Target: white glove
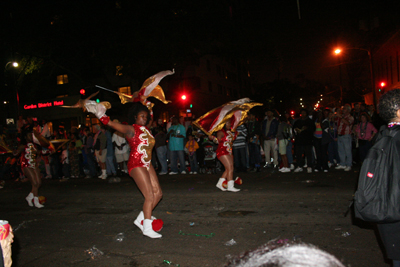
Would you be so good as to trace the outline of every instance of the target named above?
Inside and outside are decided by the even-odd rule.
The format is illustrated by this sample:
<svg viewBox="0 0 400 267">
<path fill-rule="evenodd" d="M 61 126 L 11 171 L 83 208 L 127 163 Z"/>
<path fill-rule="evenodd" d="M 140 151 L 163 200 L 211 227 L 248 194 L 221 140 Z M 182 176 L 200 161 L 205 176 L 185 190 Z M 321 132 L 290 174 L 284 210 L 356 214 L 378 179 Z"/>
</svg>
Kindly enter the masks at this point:
<svg viewBox="0 0 400 267">
<path fill-rule="evenodd" d="M 85 107 L 87 111 L 94 114 L 98 119 L 102 118 L 105 114 L 106 110 L 107 110 L 105 106 L 92 100 L 85 100 Z"/>
</svg>

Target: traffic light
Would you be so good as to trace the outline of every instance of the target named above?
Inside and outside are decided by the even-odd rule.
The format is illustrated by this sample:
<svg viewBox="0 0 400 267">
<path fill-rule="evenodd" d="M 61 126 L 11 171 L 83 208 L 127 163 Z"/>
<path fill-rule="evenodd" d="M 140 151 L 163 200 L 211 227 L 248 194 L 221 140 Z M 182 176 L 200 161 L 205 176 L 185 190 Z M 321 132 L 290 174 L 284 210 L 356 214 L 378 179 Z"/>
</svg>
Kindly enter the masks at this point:
<svg viewBox="0 0 400 267">
<path fill-rule="evenodd" d="M 181 97 L 182 100 L 186 100 L 186 98 L 187 98 L 185 94 L 184 93 Z"/>
<path fill-rule="evenodd" d="M 85 95 L 85 89 L 80 89 L 80 93 L 81 95 Z"/>
<path fill-rule="evenodd" d="M 98 99 L 96 99 L 96 103 L 100 103 L 100 100 Z"/>
<path fill-rule="evenodd" d="M 385 82 L 381 82 L 380 85 L 379 92 L 384 93 L 385 89 L 384 91 L 386 84 Z"/>
<path fill-rule="evenodd" d="M 194 105 L 190 104 L 190 108 L 194 107 L 192 106 Z"/>
</svg>

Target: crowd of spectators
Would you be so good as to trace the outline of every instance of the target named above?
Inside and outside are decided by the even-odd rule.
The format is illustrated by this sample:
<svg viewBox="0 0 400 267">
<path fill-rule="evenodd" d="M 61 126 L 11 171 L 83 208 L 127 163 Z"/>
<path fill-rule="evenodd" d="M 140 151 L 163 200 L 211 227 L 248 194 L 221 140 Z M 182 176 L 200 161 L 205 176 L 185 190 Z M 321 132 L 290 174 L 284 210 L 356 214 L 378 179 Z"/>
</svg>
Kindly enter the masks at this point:
<svg viewBox="0 0 400 267">
<path fill-rule="evenodd" d="M 355 104 L 353 109 L 349 104 L 342 107 L 313 110 L 302 109 L 298 115 L 287 112 L 279 113 L 275 110 L 266 110 L 264 118 L 257 118 L 255 113 L 250 113 L 246 122 L 237 128 L 238 134 L 233 144 L 234 165 L 236 172 L 259 172 L 264 168 L 276 168 L 283 172 L 328 172 L 331 167 L 349 171 L 354 163 L 362 162 L 373 143 L 375 135 L 382 124 L 373 107 L 362 104 Z M 62 126 L 54 130 L 51 122 L 35 120 L 31 117 L 24 118 L 20 117 L 17 123 L 17 134 L 10 134 L 3 126 L 1 140 L 10 147 L 16 147 L 19 131 L 30 125 L 46 138 L 55 142 L 56 152 L 48 156 L 41 156 L 40 166 L 43 173 L 43 178 L 64 181 L 75 178 L 100 178 L 115 177 L 127 174 L 127 163 L 129 156 L 129 146 L 123 134 L 99 124 L 92 127 L 75 128 L 66 132 Z M 159 175 L 192 174 L 197 174 L 204 164 L 203 144 L 209 141 L 207 136 L 193 126 L 190 118 L 172 116 L 168 124 L 160 119 L 152 121 L 149 127 L 156 140 L 152 157 L 152 163 Z M 10 153 L 2 159 L 3 163 L 0 173 L 0 180 L 13 178 L 23 180 L 24 178 L 18 167 L 18 159 Z"/>
</svg>

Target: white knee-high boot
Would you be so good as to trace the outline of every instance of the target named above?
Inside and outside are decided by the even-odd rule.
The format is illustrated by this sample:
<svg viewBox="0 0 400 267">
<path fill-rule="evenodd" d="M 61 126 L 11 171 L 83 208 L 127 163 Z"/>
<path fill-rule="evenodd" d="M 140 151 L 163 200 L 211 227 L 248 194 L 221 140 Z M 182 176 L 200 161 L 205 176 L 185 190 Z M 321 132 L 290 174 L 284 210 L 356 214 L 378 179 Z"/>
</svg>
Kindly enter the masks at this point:
<svg viewBox="0 0 400 267">
<path fill-rule="evenodd" d="M 34 196 L 32 192 L 31 193 L 30 192 L 26 198 L 25 198 L 28 203 L 29 206 L 33 206 L 32 200 L 34 199 Z"/>
<path fill-rule="evenodd" d="M 222 185 L 222 183 L 227 179 L 223 178 L 220 178 L 217 184 L 216 183 L 216 187 L 223 191 L 227 191 L 226 190 Z"/>
<path fill-rule="evenodd" d="M 143 222 L 143 235 L 147 236 L 151 238 L 161 238 L 162 236 L 162 235 L 155 232 L 152 228 L 152 220 L 148 219 L 144 219 Z"/>
<path fill-rule="evenodd" d="M 228 181 L 227 186 L 227 191 L 233 192 L 237 192 L 241 190 L 234 187 L 234 181 L 232 180 L 230 181 Z"/>
</svg>

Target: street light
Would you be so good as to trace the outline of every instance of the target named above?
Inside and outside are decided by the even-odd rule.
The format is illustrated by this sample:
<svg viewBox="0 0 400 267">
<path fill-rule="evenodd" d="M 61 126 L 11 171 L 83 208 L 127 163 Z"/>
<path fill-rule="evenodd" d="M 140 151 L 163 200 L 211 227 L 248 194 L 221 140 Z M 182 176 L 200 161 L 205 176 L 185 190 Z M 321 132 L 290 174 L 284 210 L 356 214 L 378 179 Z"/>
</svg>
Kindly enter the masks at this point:
<svg viewBox="0 0 400 267">
<path fill-rule="evenodd" d="M 15 73 L 13 73 L 13 85 L 15 88 L 16 93 L 17 107 L 17 113 L 19 117 L 19 100 L 17 84 L 15 76 Z M 5 72 L 7 71 L 7 67 L 11 64 L 13 68 L 15 68 L 19 67 L 19 66 L 18 62 L 14 61 L 10 61 L 5 64 L 4 71 Z"/>
<path fill-rule="evenodd" d="M 7 67 L 9 64 L 12 64 L 13 67 L 16 68 L 20 65 L 16 62 L 14 61 L 10 61 L 8 62 L 7 62 L 5 66 L 5 71 Z"/>
<path fill-rule="evenodd" d="M 363 48 L 346 48 L 346 50 L 360 50 L 365 51 L 368 53 L 369 59 L 370 71 L 372 91 L 373 93 L 373 99 L 374 105 L 376 108 L 377 103 L 377 99 L 375 87 L 375 83 L 373 66 L 373 62 L 371 52 L 371 50 Z M 333 52 L 337 55 L 338 55 L 343 51 L 339 48 L 338 48 Z"/>
</svg>

